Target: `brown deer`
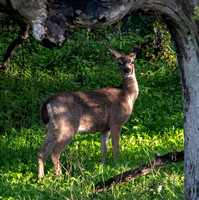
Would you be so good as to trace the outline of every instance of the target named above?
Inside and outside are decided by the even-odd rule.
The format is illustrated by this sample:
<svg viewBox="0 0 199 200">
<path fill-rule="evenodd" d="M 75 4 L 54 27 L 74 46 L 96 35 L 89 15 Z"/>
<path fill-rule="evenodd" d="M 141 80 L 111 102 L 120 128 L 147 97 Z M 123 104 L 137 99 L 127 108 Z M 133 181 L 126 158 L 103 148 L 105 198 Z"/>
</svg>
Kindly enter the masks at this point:
<svg viewBox="0 0 199 200">
<path fill-rule="evenodd" d="M 138 45 L 129 55 L 125 56 L 120 55 L 118 52 L 110 48 L 108 49 L 118 62 L 123 81 L 119 87 L 111 88 L 104 88 L 102 89 L 84 92 L 64 92 L 55 94 L 49 97 L 43 104 L 41 108 L 41 117 L 43 122 L 46 126 L 46 136 L 44 140 L 43 145 L 38 153 L 38 163 L 39 165 L 38 176 L 40 180 L 44 175 L 44 164 L 47 157 L 50 153 L 55 168 L 55 172 L 57 175 L 61 174 L 61 167 L 59 161 L 61 153 L 70 142 L 76 133 L 84 134 L 85 133 L 90 133 L 101 132 L 102 163 L 104 164 L 108 147 L 108 143 L 110 132 L 111 130 L 111 136 L 114 156 L 115 162 L 118 161 L 119 155 L 119 140 L 120 138 L 122 125 L 128 120 L 132 112 L 133 107 L 138 95 L 139 90 L 134 68 L 134 61 L 138 52 L 140 47 Z"/>
</svg>

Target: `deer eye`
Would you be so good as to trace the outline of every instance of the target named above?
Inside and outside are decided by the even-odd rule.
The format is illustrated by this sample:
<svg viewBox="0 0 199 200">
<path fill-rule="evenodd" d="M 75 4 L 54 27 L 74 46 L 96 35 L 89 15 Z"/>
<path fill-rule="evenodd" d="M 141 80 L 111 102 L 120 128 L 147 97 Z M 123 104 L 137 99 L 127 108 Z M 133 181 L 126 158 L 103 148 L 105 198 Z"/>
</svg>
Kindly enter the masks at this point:
<svg viewBox="0 0 199 200">
<path fill-rule="evenodd" d="M 123 64 L 122 60 L 118 59 L 118 64 L 121 65 Z"/>
</svg>

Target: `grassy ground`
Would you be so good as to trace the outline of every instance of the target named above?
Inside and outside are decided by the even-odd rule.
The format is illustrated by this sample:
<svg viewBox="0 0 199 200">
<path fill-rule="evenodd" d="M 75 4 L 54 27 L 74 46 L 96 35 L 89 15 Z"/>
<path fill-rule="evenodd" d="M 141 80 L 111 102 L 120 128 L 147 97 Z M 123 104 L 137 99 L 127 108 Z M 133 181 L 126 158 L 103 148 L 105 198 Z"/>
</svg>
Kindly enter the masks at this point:
<svg viewBox="0 0 199 200">
<path fill-rule="evenodd" d="M 61 156 L 63 175 L 55 178 L 52 161 L 48 158 L 45 167 L 46 175 L 42 181 L 38 181 L 37 174 L 37 153 L 41 146 L 44 136 L 44 129 L 39 118 L 39 108 L 46 97 L 53 93 L 61 91 L 71 91 L 96 89 L 107 86 L 117 86 L 120 82 L 120 76 L 117 64 L 111 57 L 106 48 L 108 41 L 95 39 L 94 35 L 85 31 L 78 35 L 76 41 L 70 40 L 60 49 L 49 50 L 37 44 L 33 39 L 29 39 L 15 54 L 12 61 L 10 71 L 6 76 L 0 75 L 0 149 L 0 199 L 35 199 L 39 200 L 44 199 L 163 199 L 183 199 L 184 172 L 182 163 L 173 163 L 142 177 L 99 194 L 92 194 L 93 186 L 100 181 L 105 180 L 115 175 L 149 162 L 153 158 L 155 153 L 165 154 L 169 152 L 183 150 L 183 121 L 180 79 L 178 70 L 174 70 L 160 60 L 154 64 L 149 60 L 141 58 L 135 64 L 137 78 L 139 83 L 140 93 L 135 105 L 131 118 L 123 127 L 120 143 L 120 160 L 115 166 L 114 162 L 111 143 L 110 142 L 106 166 L 101 165 L 101 153 L 99 133 L 84 136 L 76 135 Z M 130 52 L 136 39 L 132 40 L 124 38 L 118 41 L 118 36 L 108 35 L 111 39 L 111 46 L 122 53 Z M 2 45 L 1 60 L 9 41 L 5 40 L 6 35 L 2 33 L 0 44 Z"/>
</svg>

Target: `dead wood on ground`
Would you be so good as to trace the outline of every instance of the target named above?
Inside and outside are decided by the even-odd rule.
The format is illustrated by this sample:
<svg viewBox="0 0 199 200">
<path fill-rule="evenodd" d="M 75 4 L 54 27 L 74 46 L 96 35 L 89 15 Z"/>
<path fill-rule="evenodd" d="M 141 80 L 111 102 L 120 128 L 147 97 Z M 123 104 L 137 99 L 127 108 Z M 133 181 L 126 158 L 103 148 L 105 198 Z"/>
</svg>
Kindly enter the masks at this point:
<svg viewBox="0 0 199 200">
<path fill-rule="evenodd" d="M 95 185 L 95 192 L 101 192 L 105 189 L 108 190 L 113 186 L 131 181 L 133 181 L 132 180 L 145 175 L 149 173 L 154 169 L 157 169 L 164 165 L 168 164 L 172 162 L 179 162 L 184 160 L 184 151 L 179 152 L 175 151 L 162 156 L 158 154 L 155 154 L 156 158 L 154 159 L 150 162 L 141 166 L 117 175 L 111 178 L 104 182 L 100 182 Z"/>
</svg>

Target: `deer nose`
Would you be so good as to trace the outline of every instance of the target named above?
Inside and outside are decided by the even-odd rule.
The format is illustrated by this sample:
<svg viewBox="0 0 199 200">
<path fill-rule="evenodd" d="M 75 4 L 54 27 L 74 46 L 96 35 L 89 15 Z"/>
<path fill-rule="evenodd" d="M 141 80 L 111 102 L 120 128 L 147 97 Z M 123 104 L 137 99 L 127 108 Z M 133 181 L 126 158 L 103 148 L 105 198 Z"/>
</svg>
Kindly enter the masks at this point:
<svg viewBox="0 0 199 200">
<path fill-rule="evenodd" d="M 129 68 L 124 68 L 124 72 L 126 73 L 130 73 L 131 69 Z"/>
</svg>

